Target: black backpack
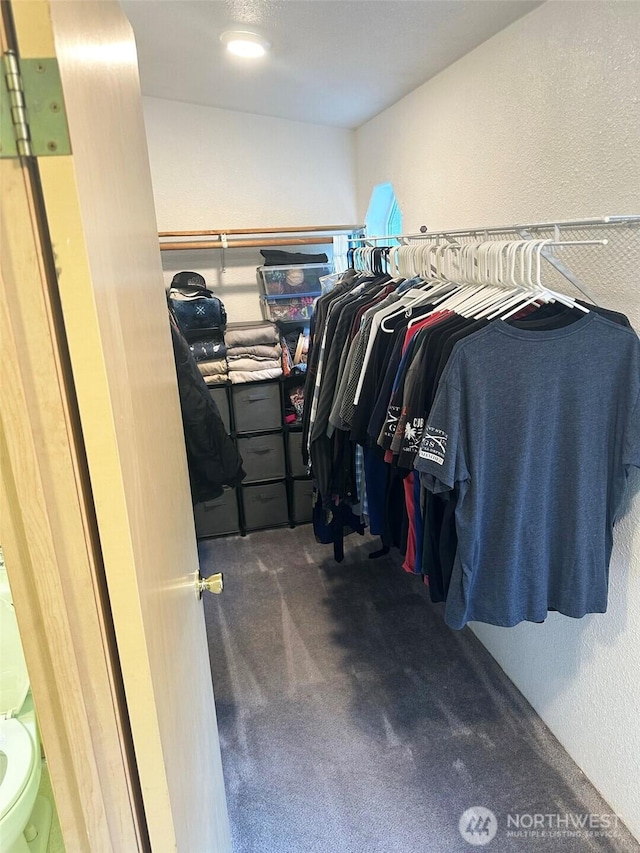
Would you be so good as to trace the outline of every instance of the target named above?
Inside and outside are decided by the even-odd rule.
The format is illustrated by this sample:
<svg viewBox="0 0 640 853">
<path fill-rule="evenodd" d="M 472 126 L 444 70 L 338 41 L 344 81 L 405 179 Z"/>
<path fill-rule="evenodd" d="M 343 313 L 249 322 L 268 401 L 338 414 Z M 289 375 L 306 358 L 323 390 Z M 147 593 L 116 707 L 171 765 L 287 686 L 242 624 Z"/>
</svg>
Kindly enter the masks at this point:
<svg viewBox="0 0 640 853">
<path fill-rule="evenodd" d="M 183 270 L 174 276 L 168 294 L 170 303 L 181 331 L 189 342 L 200 341 L 223 341 L 227 322 L 227 315 L 222 301 L 207 288 L 204 277 L 197 273 Z"/>
</svg>

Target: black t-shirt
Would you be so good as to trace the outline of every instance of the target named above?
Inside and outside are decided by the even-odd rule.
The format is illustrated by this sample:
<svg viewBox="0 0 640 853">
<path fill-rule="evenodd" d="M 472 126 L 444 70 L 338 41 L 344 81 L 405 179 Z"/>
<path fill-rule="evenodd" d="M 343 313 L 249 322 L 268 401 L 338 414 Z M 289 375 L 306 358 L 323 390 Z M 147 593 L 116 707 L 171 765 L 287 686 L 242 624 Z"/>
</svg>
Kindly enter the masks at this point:
<svg viewBox="0 0 640 853">
<path fill-rule="evenodd" d="M 370 444 L 367 428 L 378 397 L 380 387 L 385 379 L 385 373 L 393 356 L 394 348 L 400 334 L 399 329 L 407 323 L 403 315 L 388 322 L 388 326 L 393 330 L 390 334 L 380 329 L 377 334 L 372 348 L 364 375 L 358 403 L 355 407 L 350 434 L 351 440 L 364 447 Z"/>
<path fill-rule="evenodd" d="M 379 329 L 373 346 L 352 428 L 351 438 L 363 446 L 376 446 L 377 439 L 384 424 L 397 370 L 401 360 L 404 338 L 409 320 L 425 316 L 433 309 L 433 305 L 428 304 L 409 314 L 405 312 L 392 319 L 385 319 L 385 325 L 393 330 L 390 334 Z"/>
</svg>

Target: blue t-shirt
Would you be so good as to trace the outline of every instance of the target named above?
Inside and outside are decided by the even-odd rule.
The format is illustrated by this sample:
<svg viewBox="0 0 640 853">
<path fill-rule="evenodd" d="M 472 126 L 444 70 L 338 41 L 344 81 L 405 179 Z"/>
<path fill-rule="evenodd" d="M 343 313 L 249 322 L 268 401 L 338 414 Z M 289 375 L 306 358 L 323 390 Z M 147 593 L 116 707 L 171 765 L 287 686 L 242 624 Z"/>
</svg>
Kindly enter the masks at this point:
<svg viewBox="0 0 640 853">
<path fill-rule="evenodd" d="M 550 609 L 574 617 L 606 610 L 613 528 L 631 465 L 640 467 L 640 342 L 636 333 L 591 312 L 569 326 L 545 331 L 520 330 L 499 319 L 456 345 L 444 370 L 415 463 L 423 485 L 435 493 L 459 487 L 456 515 L 458 546 L 444 619 L 455 629 L 472 620 L 510 627 L 524 620 L 542 622 Z"/>
</svg>

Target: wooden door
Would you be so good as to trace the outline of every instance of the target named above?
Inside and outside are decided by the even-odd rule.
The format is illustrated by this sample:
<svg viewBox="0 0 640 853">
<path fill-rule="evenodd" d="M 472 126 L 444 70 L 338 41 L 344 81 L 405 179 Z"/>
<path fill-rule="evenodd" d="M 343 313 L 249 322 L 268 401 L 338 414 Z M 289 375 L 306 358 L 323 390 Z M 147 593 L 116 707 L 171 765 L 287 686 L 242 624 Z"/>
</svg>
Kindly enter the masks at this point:
<svg viewBox="0 0 640 853">
<path fill-rule="evenodd" d="M 133 34 L 117 2 L 68 2 L 64 0 L 14 0 L 11 6 L 19 59 L 56 57 L 60 72 L 72 154 L 36 158 L 44 206 L 41 239 L 50 242 L 56 269 L 57 292 L 83 446 L 100 550 L 149 838 L 154 853 L 226 853 L 231 847 L 202 604 L 196 599 L 194 583 L 198 561 L 179 405 L 165 299 Z"/>
</svg>

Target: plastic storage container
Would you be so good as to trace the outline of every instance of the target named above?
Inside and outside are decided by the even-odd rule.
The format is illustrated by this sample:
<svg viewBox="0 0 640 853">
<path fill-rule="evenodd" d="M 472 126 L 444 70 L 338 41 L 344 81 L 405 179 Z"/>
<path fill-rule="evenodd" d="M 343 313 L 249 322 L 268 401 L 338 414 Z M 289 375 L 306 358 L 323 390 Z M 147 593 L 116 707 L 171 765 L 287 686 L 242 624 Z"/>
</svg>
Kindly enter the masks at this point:
<svg viewBox="0 0 640 853">
<path fill-rule="evenodd" d="M 284 266 L 262 266 L 257 268 L 258 280 L 263 293 L 268 296 L 283 295 L 319 295 L 322 290 L 320 278 L 333 272 L 333 267 L 331 263 L 323 263 L 321 264 L 303 264 Z"/>
<path fill-rule="evenodd" d="M 261 296 L 262 313 L 265 320 L 290 322 L 291 321 L 307 321 L 312 317 L 314 301 L 317 297 L 314 295 L 307 295 L 295 296 L 286 295 L 282 296 Z"/>
</svg>

